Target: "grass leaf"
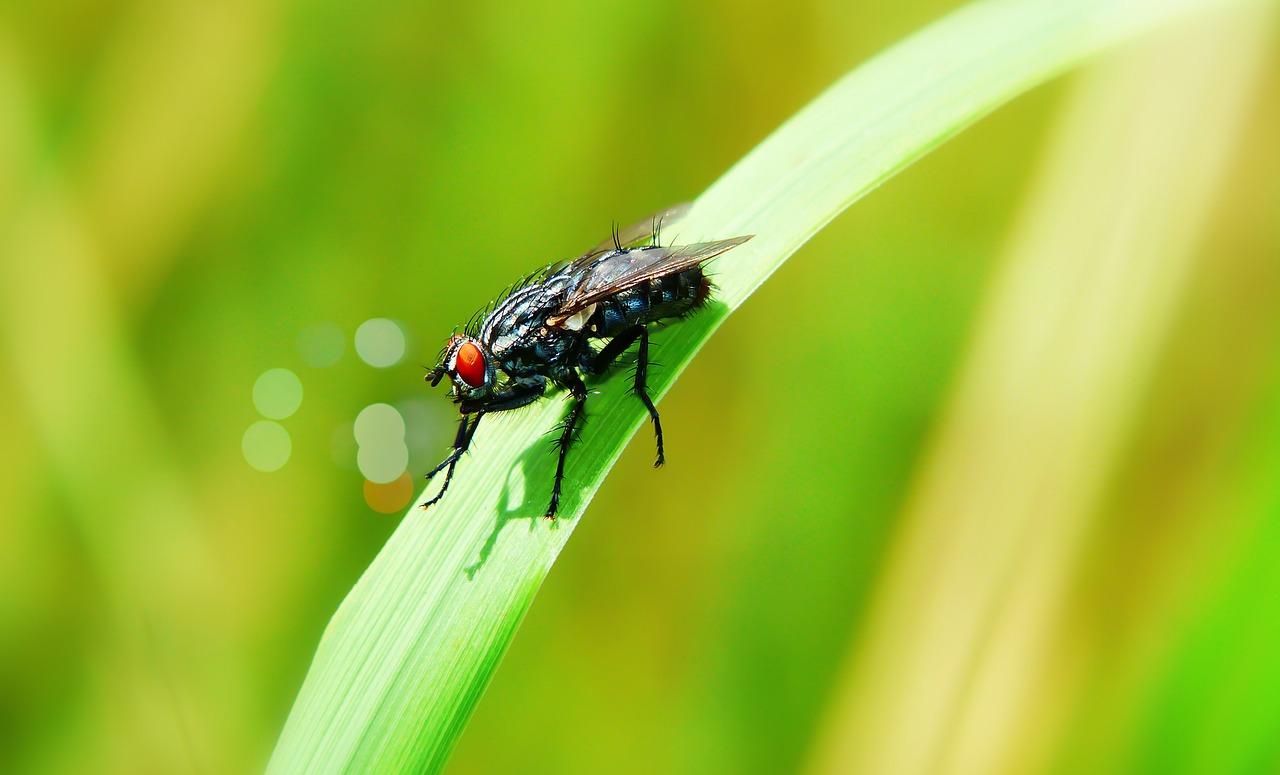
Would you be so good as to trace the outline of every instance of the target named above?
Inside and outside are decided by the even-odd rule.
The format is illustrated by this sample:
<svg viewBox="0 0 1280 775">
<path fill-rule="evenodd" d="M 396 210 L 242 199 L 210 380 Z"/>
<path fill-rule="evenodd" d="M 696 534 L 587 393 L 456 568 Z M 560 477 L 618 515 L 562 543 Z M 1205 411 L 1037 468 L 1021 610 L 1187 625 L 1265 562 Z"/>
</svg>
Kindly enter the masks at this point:
<svg viewBox="0 0 1280 775">
<path fill-rule="evenodd" d="M 559 523 L 542 521 L 555 463 L 547 436 L 566 411 L 562 398 L 552 398 L 523 411 L 486 417 L 446 499 L 428 513 L 413 508 L 331 620 L 270 764 L 276 772 L 434 771 L 441 768 L 547 573 L 603 478 L 647 417 L 618 374 L 587 402 L 590 421 L 570 459 Z M 664 227 L 665 239 L 681 242 L 754 234 L 755 238 L 716 262 L 717 304 L 663 334 L 649 383 L 655 396 L 663 394 L 714 331 L 779 265 L 848 205 L 955 133 L 1001 104 L 1099 50 L 1212 0 L 1004 0 L 967 6 L 856 69 L 791 119 L 698 198 L 685 220 Z"/>
</svg>

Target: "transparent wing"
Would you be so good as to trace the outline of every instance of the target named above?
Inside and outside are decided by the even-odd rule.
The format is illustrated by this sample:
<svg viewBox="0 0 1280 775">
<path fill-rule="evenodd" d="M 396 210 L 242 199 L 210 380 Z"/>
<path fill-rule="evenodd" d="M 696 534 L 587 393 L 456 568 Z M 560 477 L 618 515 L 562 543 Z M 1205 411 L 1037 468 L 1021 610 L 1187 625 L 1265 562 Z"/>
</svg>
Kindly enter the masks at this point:
<svg viewBox="0 0 1280 775">
<path fill-rule="evenodd" d="M 743 236 L 723 240 L 679 246 L 629 250 L 602 256 L 590 267 L 554 314 L 552 320 L 568 316 L 607 297 L 651 279 L 681 272 L 699 265 L 749 240 L 752 236 Z"/>
<path fill-rule="evenodd" d="M 683 217 L 690 210 L 691 203 L 686 202 L 659 211 L 646 218 L 618 231 L 616 244 L 614 234 L 598 243 L 572 263 L 580 265 L 614 249 L 618 246 L 625 248 L 649 243 L 663 224 L 674 223 Z"/>
</svg>

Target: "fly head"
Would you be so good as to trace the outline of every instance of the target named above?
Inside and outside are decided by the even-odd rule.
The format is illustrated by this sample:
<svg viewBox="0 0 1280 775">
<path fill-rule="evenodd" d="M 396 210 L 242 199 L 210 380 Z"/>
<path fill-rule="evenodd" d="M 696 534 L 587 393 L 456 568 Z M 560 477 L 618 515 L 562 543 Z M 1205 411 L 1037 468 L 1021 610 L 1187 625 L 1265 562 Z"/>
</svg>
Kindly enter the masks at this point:
<svg viewBox="0 0 1280 775">
<path fill-rule="evenodd" d="M 471 404 L 482 401 L 494 391 L 496 376 L 493 358 L 479 341 L 471 337 L 455 335 L 450 338 L 443 353 L 440 363 L 426 375 L 425 379 L 434 387 L 446 376 L 450 377 L 454 402 Z"/>
</svg>

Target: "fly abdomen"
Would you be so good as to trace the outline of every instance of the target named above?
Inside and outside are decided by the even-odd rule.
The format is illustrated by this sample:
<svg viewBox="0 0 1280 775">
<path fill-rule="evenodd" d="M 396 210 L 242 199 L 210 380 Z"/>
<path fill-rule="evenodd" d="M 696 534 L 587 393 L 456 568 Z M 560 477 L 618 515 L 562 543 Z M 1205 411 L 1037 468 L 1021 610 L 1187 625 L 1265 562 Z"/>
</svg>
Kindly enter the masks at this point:
<svg viewBox="0 0 1280 775">
<path fill-rule="evenodd" d="M 699 266 L 684 271 L 649 279 L 600 301 L 586 329 L 595 337 L 611 337 L 637 324 L 646 323 L 687 315 L 705 303 L 710 291 L 710 284 Z"/>
</svg>

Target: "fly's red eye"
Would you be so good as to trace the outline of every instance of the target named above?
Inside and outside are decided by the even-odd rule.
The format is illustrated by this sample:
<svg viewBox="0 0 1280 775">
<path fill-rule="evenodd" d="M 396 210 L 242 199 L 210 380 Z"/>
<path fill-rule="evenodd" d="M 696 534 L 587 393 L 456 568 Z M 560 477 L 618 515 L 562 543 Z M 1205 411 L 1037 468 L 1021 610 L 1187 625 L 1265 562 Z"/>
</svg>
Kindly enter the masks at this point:
<svg viewBox="0 0 1280 775">
<path fill-rule="evenodd" d="M 455 363 L 455 372 L 465 383 L 474 388 L 480 387 L 484 384 L 486 371 L 484 357 L 479 347 L 472 342 L 463 343 L 457 352 Z"/>
</svg>

